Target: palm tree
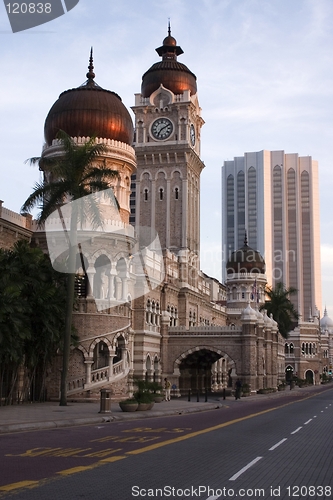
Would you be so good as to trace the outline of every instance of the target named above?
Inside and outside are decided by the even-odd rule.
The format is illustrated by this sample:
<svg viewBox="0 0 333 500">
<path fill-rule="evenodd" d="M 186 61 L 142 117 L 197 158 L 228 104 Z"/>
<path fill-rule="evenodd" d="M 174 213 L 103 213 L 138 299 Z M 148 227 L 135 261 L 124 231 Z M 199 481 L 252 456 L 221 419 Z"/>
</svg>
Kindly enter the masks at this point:
<svg viewBox="0 0 333 500">
<path fill-rule="evenodd" d="M 290 300 L 289 297 L 297 293 L 297 289 L 293 287 L 286 288 L 283 283 L 279 282 L 274 288 L 267 286 L 265 291 L 267 299 L 264 305 L 260 306 L 260 310 L 266 309 L 268 315 L 272 314 L 274 319 L 278 324 L 279 330 L 281 334 L 285 339 L 294 326 L 294 322 L 298 320 L 299 315 L 293 304 Z"/>
<path fill-rule="evenodd" d="M 58 136 L 63 148 L 63 154 L 60 156 L 33 158 L 29 160 L 31 164 L 39 164 L 40 169 L 44 171 L 44 180 L 36 184 L 32 193 L 24 203 L 21 210 L 26 213 L 36 206 L 41 210 L 37 218 L 40 227 L 56 209 L 62 219 L 61 208 L 65 201 L 81 200 L 76 203 L 72 203 L 69 237 L 67 239 L 69 248 L 68 263 L 67 299 L 66 304 L 66 319 L 64 332 L 63 365 L 61 378 L 60 405 L 67 406 L 67 376 L 69 360 L 75 281 L 76 258 L 78 251 L 77 233 L 79 224 L 89 220 L 95 228 L 103 226 L 101 212 L 94 196 L 87 196 L 101 191 L 105 191 L 105 196 L 109 197 L 110 201 L 117 205 L 111 187 L 111 181 L 119 177 L 118 171 L 110 169 L 105 164 L 96 166 L 96 159 L 107 150 L 107 145 L 97 144 L 94 137 L 90 138 L 85 144 L 77 144 L 65 132 L 59 131 Z"/>
</svg>

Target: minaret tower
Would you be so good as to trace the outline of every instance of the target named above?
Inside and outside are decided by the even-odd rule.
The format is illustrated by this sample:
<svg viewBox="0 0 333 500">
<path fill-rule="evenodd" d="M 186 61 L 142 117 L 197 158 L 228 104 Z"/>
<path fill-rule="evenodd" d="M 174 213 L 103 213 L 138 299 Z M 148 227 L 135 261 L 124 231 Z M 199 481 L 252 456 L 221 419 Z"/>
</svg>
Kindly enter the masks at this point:
<svg viewBox="0 0 333 500">
<path fill-rule="evenodd" d="M 141 93 L 135 95 L 135 104 L 132 108 L 135 115 L 135 141 L 134 145 L 137 157 L 137 170 L 135 186 L 135 226 L 149 226 L 158 233 L 163 252 L 169 251 L 196 268 L 199 266 L 200 216 L 200 175 L 204 165 L 200 158 L 200 133 L 203 123 L 197 93 L 196 76 L 183 64 L 178 62 L 176 58 L 184 52 L 171 34 L 171 29 L 169 24 L 168 35 L 163 41 L 163 45 L 155 50 L 163 60 L 152 65 L 142 77 Z"/>
</svg>

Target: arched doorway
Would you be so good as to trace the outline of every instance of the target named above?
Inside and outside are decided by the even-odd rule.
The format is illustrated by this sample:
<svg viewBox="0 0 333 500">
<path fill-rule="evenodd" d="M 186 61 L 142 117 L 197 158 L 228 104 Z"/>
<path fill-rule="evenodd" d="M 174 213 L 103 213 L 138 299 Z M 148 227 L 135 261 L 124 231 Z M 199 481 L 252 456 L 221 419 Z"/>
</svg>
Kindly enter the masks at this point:
<svg viewBox="0 0 333 500">
<path fill-rule="evenodd" d="M 314 374 L 312 370 L 307 370 L 305 373 L 305 377 L 306 381 L 308 384 L 312 384 L 313 386 L 314 380 Z"/>
<path fill-rule="evenodd" d="M 181 393 L 185 393 L 190 389 L 194 391 L 204 392 L 206 389 L 210 391 L 214 382 L 212 378 L 212 366 L 216 361 L 222 357 L 220 353 L 204 348 L 190 353 L 180 362 L 179 367 L 180 374 L 179 381 L 179 388 Z"/>
<path fill-rule="evenodd" d="M 288 365 L 285 370 L 286 376 L 286 382 L 289 383 L 293 380 L 294 374 L 294 370 L 292 366 Z"/>
</svg>

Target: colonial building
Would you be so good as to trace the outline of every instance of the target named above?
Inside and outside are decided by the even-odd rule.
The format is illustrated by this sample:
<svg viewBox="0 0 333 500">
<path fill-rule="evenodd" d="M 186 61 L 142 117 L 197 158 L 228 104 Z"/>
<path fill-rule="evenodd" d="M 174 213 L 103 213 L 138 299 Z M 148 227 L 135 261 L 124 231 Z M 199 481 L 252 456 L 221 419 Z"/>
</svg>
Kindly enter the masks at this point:
<svg viewBox="0 0 333 500">
<path fill-rule="evenodd" d="M 162 59 L 144 73 L 140 92 L 135 95 L 134 113 L 135 125 L 118 95 L 102 88 L 96 82 L 91 54 L 87 81 L 81 86 L 63 92 L 48 113 L 45 123 L 45 143 L 42 156 L 51 158 L 62 154 L 62 147 L 56 135 L 60 129 L 68 133 L 79 146 L 92 136 L 107 148 L 95 162 L 119 171 L 119 179 L 114 181 L 113 190 L 120 207 L 118 213 L 105 196 L 100 201 L 105 221 L 103 230 L 93 230 L 87 221 L 81 226 L 78 234 L 83 257 L 77 264 L 77 302 L 73 320 L 80 342 L 71 352 L 68 388 L 68 397 L 86 397 L 108 386 L 117 397 L 125 397 L 131 389 L 134 377 L 160 381 L 166 376 L 171 380 L 175 394 L 182 394 L 190 388 L 219 390 L 233 384 L 238 376 L 254 391 L 266 387 L 276 387 L 285 375 L 285 343 L 278 331 L 276 322 L 258 310 L 265 300 L 264 291 L 267 280 L 265 263 L 260 253 L 250 248 L 244 234 L 238 250 L 231 254 L 227 267 L 225 285 L 200 271 L 200 228 L 199 221 L 200 199 L 200 175 L 204 165 L 200 157 L 201 129 L 203 125 L 195 75 L 177 59 L 183 52 L 170 31 L 157 52 Z M 70 201 L 62 207 L 62 220 L 53 215 L 43 230 L 34 227 L 34 241 L 48 252 L 55 262 L 69 217 L 66 207 L 72 206 Z M 47 375 L 48 396 L 59 397 L 61 360 L 60 354 Z M 50 180 L 52 172 L 44 169 L 45 181 Z"/>
</svg>

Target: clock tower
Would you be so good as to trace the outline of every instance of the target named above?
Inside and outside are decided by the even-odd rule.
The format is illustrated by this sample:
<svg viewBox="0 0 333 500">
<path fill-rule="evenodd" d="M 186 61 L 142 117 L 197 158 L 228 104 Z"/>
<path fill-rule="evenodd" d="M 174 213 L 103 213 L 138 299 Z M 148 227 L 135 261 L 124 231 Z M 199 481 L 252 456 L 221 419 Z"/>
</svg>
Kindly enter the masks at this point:
<svg viewBox="0 0 333 500">
<path fill-rule="evenodd" d="M 134 145 L 137 158 L 137 169 L 136 178 L 132 186 L 132 221 L 136 227 L 147 226 L 157 231 L 164 254 L 169 251 L 176 255 L 184 263 L 199 270 L 200 230 L 200 175 L 204 165 L 200 158 L 200 133 L 203 123 L 197 93 L 196 76 L 183 64 L 178 62 L 176 58 L 184 52 L 172 36 L 169 25 L 168 35 L 164 40 L 162 46 L 156 49 L 162 60 L 152 65 L 142 77 L 141 93 L 135 95 L 135 104 L 132 108 L 135 115 L 135 140 Z"/>
</svg>

